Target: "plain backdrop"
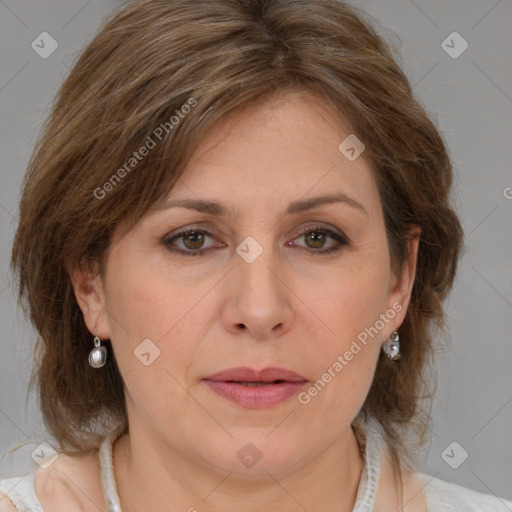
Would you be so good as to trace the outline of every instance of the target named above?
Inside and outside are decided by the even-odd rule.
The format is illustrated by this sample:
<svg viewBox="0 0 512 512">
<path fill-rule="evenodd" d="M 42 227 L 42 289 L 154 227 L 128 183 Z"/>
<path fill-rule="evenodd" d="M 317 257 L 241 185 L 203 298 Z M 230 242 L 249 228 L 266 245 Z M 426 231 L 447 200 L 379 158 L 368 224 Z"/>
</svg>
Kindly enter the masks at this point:
<svg viewBox="0 0 512 512">
<path fill-rule="evenodd" d="M 432 441 L 426 448 L 421 470 L 432 475 L 486 493 L 512 499 L 512 249 L 512 38 L 511 34 L 512 4 L 511 0 L 425 0 L 353 0 L 380 24 L 380 30 L 387 38 L 400 44 L 401 65 L 414 86 L 414 91 L 442 133 L 456 167 L 453 200 L 465 227 L 466 242 L 455 287 L 446 305 L 451 349 L 438 358 L 438 387 L 433 409 Z M 1 56 L 0 93 L 1 124 L 0 233 L 0 450 L 2 454 L 18 441 L 51 439 L 44 429 L 33 395 L 24 410 L 35 334 L 16 306 L 14 280 L 9 270 L 11 244 L 16 224 L 20 185 L 31 150 L 53 98 L 78 53 L 89 42 L 106 16 L 120 2 L 97 0 L 0 0 Z M 49 32 L 59 47 L 45 60 L 30 45 L 43 32 Z M 16 462 L 6 457 L 0 461 L 0 475 L 11 476 Z"/>
</svg>

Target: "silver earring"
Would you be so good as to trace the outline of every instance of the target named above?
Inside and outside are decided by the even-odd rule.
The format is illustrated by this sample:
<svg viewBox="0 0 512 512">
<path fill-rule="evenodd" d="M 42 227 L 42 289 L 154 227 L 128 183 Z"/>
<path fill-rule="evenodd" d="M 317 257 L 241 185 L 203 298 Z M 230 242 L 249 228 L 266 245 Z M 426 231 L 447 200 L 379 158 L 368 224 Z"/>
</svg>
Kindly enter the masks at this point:
<svg viewBox="0 0 512 512">
<path fill-rule="evenodd" d="M 393 360 L 397 360 L 401 358 L 400 349 L 400 345 L 398 332 L 395 330 L 392 334 L 389 340 L 388 340 L 382 344 L 383 349 L 389 359 Z"/>
<path fill-rule="evenodd" d="M 90 352 L 88 360 L 90 365 L 94 368 L 99 368 L 105 365 L 106 361 L 107 353 L 106 348 L 100 345 L 100 339 L 95 335 L 94 340 L 95 347 Z"/>
</svg>

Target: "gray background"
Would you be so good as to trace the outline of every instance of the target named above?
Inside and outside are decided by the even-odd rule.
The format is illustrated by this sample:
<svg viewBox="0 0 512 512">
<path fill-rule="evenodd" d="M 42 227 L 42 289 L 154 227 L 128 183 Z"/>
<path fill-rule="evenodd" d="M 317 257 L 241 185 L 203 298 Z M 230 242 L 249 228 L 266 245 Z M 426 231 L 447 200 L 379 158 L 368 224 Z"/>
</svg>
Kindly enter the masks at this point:
<svg viewBox="0 0 512 512">
<path fill-rule="evenodd" d="M 511 35 L 512 2 L 508 0 L 451 1 L 369 0 L 355 1 L 380 23 L 382 31 L 395 41 L 400 40 L 401 63 L 417 94 L 442 132 L 452 156 L 456 174 L 454 202 L 464 224 L 467 239 L 455 289 L 446 304 L 451 342 L 450 349 L 438 360 L 438 391 L 434 405 L 432 442 L 426 447 L 422 470 L 437 477 L 486 493 L 512 499 L 512 339 L 512 267 L 511 263 L 512 179 L 512 39 Z M 34 334 L 15 304 L 13 277 L 8 270 L 11 242 L 15 230 L 20 183 L 33 145 L 53 98 L 78 53 L 90 40 L 106 16 L 120 2 L 93 0 L 0 0 L 1 45 L 0 106 L 1 111 L 0 268 L 0 453 L 4 453 L 16 441 L 52 439 L 44 432 L 33 396 L 25 412 L 26 390 L 31 363 Z M 58 41 L 58 48 L 48 59 L 42 59 L 30 45 L 44 30 Z M 440 44 L 455 30 L 469 43 L 469 48 L 456 59 L 449 56 Z M 0 463 L 0 475 L 12 475 L 15 461 L 6 456 Z M 448 43 L 458 49 L 461 42 Z M 469 457 L 461 465 L 465 450 Z"/>
</svg>

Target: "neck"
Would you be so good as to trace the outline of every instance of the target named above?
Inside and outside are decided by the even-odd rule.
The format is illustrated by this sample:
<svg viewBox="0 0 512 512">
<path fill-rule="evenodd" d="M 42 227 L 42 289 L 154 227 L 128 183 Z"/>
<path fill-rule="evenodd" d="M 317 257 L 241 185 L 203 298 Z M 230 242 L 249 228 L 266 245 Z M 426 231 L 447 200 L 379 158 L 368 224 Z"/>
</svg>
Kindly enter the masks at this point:
<svg viewBox="0 0 512 512">
<path fill-rule="evenodd" d="M 169 447 L 162 447 L 154 441 L 155 437 L 144 435 L 138 436 L 131 432 L 118 439 L 113 448 L 113 460 L 117 488 L 123 512 L 163 510 L 174 510 L 210 512 L 229 512 L 243 510 L 247 512 L 258 512 L 277 509 L 283 512 L 295 512 L 299 510 L 322 510 L 326 512 L 350 512 L 353 508 L 364 463 L 356 437 L 350 427 L 330 448 L 313 460 L 278 479 L 268 473 L 266 477 L 250 480 L 238 477 L 231 472 L 217 471 L 184 459 Z"/>
</svg>

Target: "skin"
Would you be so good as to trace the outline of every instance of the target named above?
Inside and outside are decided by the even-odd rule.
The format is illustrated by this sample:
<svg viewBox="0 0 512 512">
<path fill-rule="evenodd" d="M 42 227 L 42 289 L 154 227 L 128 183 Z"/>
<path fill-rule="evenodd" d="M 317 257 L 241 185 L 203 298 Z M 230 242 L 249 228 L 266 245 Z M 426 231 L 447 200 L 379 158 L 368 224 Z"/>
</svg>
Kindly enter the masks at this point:
<svg viewBox="0 0 512 512">
<path fill-rule="evenodd" d="M 363 465 L 351 424 L 363 404 L 371 384 L 382 343 L 401 325 L 406 313 L 415 274 L 418 238 L 408 243 L 411 255 L 399 275 L 392 271 L 381 204 L 371 168 L 363 155 L 350 162 L 337 148 L 350 133 L 318 98 L 296 91 L 259 102 L 226 116 L 203 140 L 168 198 L 213 200 L 233 209 L 238 215 L 222 217 L 181 208 L 165 208 L 158 204 L 128 233 L 120 225 L 114 234 L 104 277 L 77 268 L 71 278 L 89 332 L 111 341 L 125 385 L 130 431 L 114 445 L 114 467 L 123 511 L 172 510 L 224 511 L 301 510 L 352 511 Z M 298 372 L 315 383 L 363 331 L 399 303 L 401 309 L 306 406 L 295 397 L 265 409 L 247 409 L 213 393 L 201 380 L 207 375 L 235 366 L 265 367 L 278 366 Z M 360 202 L 366 213 L 345 203 L 324 204 L 298 214 L 283 214 L 289 202 L 341 192 Z M 182 228 L 208 231 L 203 246 L 187 237 L 174 240 L 174 247 L 190 251 L 207 248 L 201 256 L 183 256 L 170 252 L 161 240 Z M 399 508 L 389 461 L 385 457 L 376 501 L 389 511 Z M 307 250 L 317 251 L 340 245 L 327 234 L 323 245 L 300 233 L 304 227 L 318 233 L 317 225 L 349 237 L 337 253 L 310 255 Z M 250 235 L 264 250 L 254 262 L 246 263 L 235 250 Z M 133 354 L 138 345 L 148 337 L 161 353 L 148 367 Z M 249 441 L 263 454 L 258 463 L 248 469 L 236 454 Z M 89 495 L 101 500 L 96 458 L 90 458 L 88 478 Z M 51 498 L 40 479 L 40 492 Z"/>
</svg>

